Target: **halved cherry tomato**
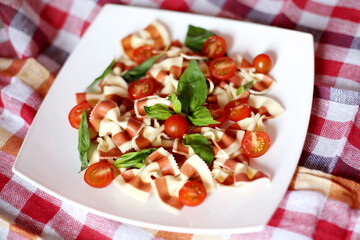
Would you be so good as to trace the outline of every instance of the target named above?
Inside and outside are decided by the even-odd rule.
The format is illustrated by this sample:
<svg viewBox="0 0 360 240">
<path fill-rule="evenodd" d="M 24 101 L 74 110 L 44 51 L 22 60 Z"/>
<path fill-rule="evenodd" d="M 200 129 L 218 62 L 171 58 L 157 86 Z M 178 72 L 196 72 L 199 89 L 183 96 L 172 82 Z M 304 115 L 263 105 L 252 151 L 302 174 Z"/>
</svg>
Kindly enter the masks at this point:
<svg viewBox="0 0 360 240">
<path fill-rule="evenodd" d="M 183 135 L 187 133 L 188 129 L 188 123 L 185 117 L 181 115 L 177 114 L 170 116 L 165 122 L 165 131 L 167 135 L 173 138 L 179 138 L 183 137 Z"/>
<path fill-rule="evenodd" d="M 221 125 L 226 119 L 226 111 L 223 109 L 217 104 L 208 104 L 210 105 L 206 105 L 206 107 L 209 111 L 211 115 L 215 121 L 220 122 L 219 124 L 210 124 L 206 127 L 217 127 Z"/>
<path fill-rule="evenodd" d="M 201 50 L 204 55 L 210 58 L 216 58 L 224 56 L 226 52 L 227 48 L 227 44 L 225 39 L 219 36 L 210 36 L 205 42 L 202 46 L 202 48 Z"/>
<path fill-rule="evenodd" d="M 247 100 L 245 99 L 239 99 L 232 101 L 227 104 L 224 109 L 225 109 L 228 119 L 229 119 L 233 121 L 239 121 L 249 116 L 251 112 L 251 110 Z"/>
<path fill-rule="evenodd" d="M 227 57 L 222 57 L 214 59 L 210 62 L 209 69 L 211 75 L 218 79 L 222 80 L 226 80 L 230 78 L 235 74 L 236 70 L 236 66 L 234 62 L 231 58 Z"/>
<path fill-rule="evenodd" d="M 155 90 L 155 86 L 151 79 L 145 78 L 143 79 L 142 79 L 135 81 L 129 85 L 128 90 L 129 96 L 133 99 L 139 99 L 148 96 L 153 95 L 153 94 Z"/>
<path fill-rule="evenodd" d="M 257 56 L 256 56 L 253 61 L 253 65 L 256 69 L 257 72 L 261 73 L 266 74 L 271 70 L 272 66 L 272 59 L 266 54 L 261 54 Z"/>
<path fill-rule="evenodd" d="M 258 131 L 254 132 L 248 131 L 243 138 L 242 143 L 242 148 L 245 154 L 246 155 L 253 158 L 259 157 L 266 153 L 270 146 L 271 145 L 269 136 L 264 132 L 262 131 Z"/>
<path fill-rule="evenodd" d="M 85 182 L 91 186 L 95 188 L 103 188 L 107 186 L 111 183 L 114 178 L 113 173 L 111 169 L 112 166 L 107 162 L 96 162 L 98 163 L 91 164 L 87 169 L 85 172 L 84 177 Z"/>
<path fill-rule="evenodd" d="M 184 184 L 184 186 L 180 189 L 179 194 L 179 198 L 181 202 L 185 205 L 190 206 L 196 206 L 202 203 L 206 197 L 207 193 L 205 188 L 202 183 L 195 181 L 189 181 Z"/>
<path fill-rule="evenodd" d="M 133 53 L 134 59 L 138 64 L 140 64 L 146 60 L 153 56 L 153 48 L 151 46 L 147 45 L 143 45 L 135 49 Z"/>
<path fill-rule="evenodd" d="M 92 106 L 86 102 L 82 102 L 73 107 L 69 113 L 68 118 L 70 123 L 73 128 L 77 129 L 79 128 L 83 112 L 87 109 L 91 109 L 90 110 L 88 113 L 90 113 L 92 109 Z M 88 122 L 90 125 L 89 121 L 88 119 Z M 89 114 L 88 115 L 89 118 Z"/>
</svg>

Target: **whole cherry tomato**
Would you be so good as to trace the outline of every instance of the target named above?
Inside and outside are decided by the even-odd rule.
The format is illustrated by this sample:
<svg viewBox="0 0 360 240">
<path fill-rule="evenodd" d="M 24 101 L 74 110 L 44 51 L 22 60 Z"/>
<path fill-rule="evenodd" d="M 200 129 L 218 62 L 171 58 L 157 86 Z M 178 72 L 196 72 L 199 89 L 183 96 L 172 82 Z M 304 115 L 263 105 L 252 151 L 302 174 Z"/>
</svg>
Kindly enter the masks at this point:
<svg viewBox="0 0 360 240">
<path fill-rule="evenodd" d="M 253 61 L 253 65 L 256 69 L 256 71 L 260 73 L 267 74 L 271 70 L 273 63 L 272 64 L 272 59 L 266 54 L 261 54 L 257 56 L 256 56 Z"/>
<path fill-rule="evenodd" d="M 177 114 L 170 116 L 165 122 L 165 131 L 168 136 L 175 138 L 180 138 L 184 136 L 184 134 L 186 134 L 188 130 L 188 126 L 189 126 L 187 121 L 186 118 L 181 115 Z"/>
</svg>

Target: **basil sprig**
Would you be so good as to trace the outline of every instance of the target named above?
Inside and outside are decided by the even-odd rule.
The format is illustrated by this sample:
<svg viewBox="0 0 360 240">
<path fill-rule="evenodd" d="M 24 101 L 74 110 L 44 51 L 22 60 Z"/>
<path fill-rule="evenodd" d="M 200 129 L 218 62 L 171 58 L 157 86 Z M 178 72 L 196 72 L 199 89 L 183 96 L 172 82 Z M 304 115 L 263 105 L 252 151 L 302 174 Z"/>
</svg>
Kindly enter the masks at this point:
<svg viewBox="0 0 360 240">
<path fill-rule="evenodd" d="M 116 59 L 113 59 L 109 66 L 106 68 L 102 74 L 103 75 L 101 75 L 94 80 L 87 88 L 88 90 L 92 88 L 98 81 L 104 78 L 109 74 L 113 67 L 115 63 Z"/>
<path fill-rule="evenodd" d="M 169 100 L 172 102 L 174 111 L 178 114 L 185 113 L 187 118 L 195 125 L 200 126 L 205 126 L 211 124 L 218 124 L 219 122 L 215 121 L 212 117 L 209 111 L 206 107 L 202 106 L 205 102 L 207 97 L 207 87 L 206 80 L 197 63 L 195 60 L 192 60 L 190 64 L 181 76 L 179 80 L 177 90 L 178 94 L 173 93 L 169 96 Z M 144 107 L 146 113 L 149 117 L 154 118 L 160 120 L 165 120 L 173 114 L 174 114 L 166 105 L 162 104 L 157 104 L 150 107 Z"/>
<path fill-rule="evenodd" d="M 138 152 L 132 152 L 124 154 L 114 162 L 114 166 L 120 168 L 129 168 L 133 167 L 136 168 L 140 168 L 142 167 L 144 163 L 144 159 L 148 156 L 154 151 L 157 149 L 155 148 L 151 148 L 149 149 L 145 149 Z"/>
<path fill-rule="evenodd" d="M 194 26 L 193 25 L 189 25 L 186 38 L 185 41 L 185 46 L 197 52 L 201 52 L 201 49 L 206 40 L 211 36 L 215 35 L 215 34 L 203 28 Z"/>
<path fill-rule="evenodd" d="M 174 111 L 175 111 L 175 113 L 179 114 L 181 113 L 182 105 L 180 101 L 175 93 L 173 93 L 169 96 L 169 100 L 172 102 Z"/>
<path fill-rule="evenodd" d="M 208 166 L 210 166 L 214 158 L 214 152 L 213 148 L 208 140 L 203 135 L 199 134 L 191 134 L 189 135 L 185 135 L 183 141 L 182 139 L 182 144 L 186 146 L 190 146 L 198 156 L 202 158 Z"/>
<path fill-rule="evenodd" d="M 139 65 L 125 72 L 122 76 L 127 82 L 132 82 L 139 79 L 146 74 L 147 71 L 151 68 L 158 58 L 159 58 L 164 55 L 168 48 L 169 47 L 166 47 L 163 52 L 159 54 L 148 59 Z"/>
<path fill-rule="evenodd" d="M 87 114 L 90 109 L 86 109 L 83 113 L 81 119 L 80 125 L 78 131 L 78 148 L 81 164 L 81 168 L 80 172 L 84 170 L 88 167 L 88 161 L 89 163 L 88 156 L 88 150 L 90 147 L 90 139 L 89 128 L 87 118 Z"/>
<path fill-rule="evenodd" d="M 244 85 L 241 86 L 237 89 L 236 94 L 238 96 L 242 94 L 244 92 L 253 87 L 254 83 L 254 80 L 253 80 L 249 82 Z"/>
<path fill-rule="evenodd" d="M 182 112 L 186 113 L 190 113 L 191 111 L 195 111 L 196 108 L 203 105 L 205 103 L 207 96 L 207 91 L 208 91 L 207 87 L 206 80 L 196 61 L 192 60 L 187 68 L 181 76 L 178 83 L 177 92 L 177 96 L 180 101 L 182 105 Z"/>
<path fill-rule="evenodd" d="M 148 107 L 149 106 L 144 106 L 145 113 L 150 117 L 156 119 L 161 120 L 165 120 L 173 114 L 173 113 L 169 108 L 169 107 L 163 104 L 155 104 L 155 105 Z"/>
<path fill-rule="evenodd" d="M 207 108 L 203 106 L 198 106 L 192 113 L 192 114 L 187 116 L 190 121 L 195 125 L 200 126 L 206 126 L 210 124 L 217 124 L 220 122 L 215 121 Z"/>
</svg>

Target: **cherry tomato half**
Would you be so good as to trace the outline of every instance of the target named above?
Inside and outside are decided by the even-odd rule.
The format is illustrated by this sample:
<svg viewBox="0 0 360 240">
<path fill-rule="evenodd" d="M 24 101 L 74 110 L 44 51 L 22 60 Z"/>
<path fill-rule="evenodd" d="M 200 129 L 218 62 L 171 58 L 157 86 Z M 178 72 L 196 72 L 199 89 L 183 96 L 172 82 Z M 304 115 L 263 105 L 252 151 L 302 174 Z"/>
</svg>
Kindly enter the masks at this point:
<svg viewBox="0 0 360 240">
<path fill-rule="evenodd" d="M 139 99 L 148 96 L 153 95 L 153 94 L 155 90 L 155 86 L 151 79 L 145 78 L 133 82 L 129 85 L 128 90 L 129 96 L 133 99 Z"/>
<path fill-rule="evenodd" d="M 135 49 L 133 53 L 134 57 L 134 60 L 139 64 L 140 64 L 146 60 L 153 56 L 153 48 L 151 46 L 147 45 L 143 45 Z"/>
<path fill-rule="evenodd" d="M 233 121 L 239 121 L 249 116 L 251 112 L 251 110 L 247 100 L 245 99 L 239 99 L 232 101 L 227 104 L 224 109 L 226 112 L 228 119 L 232 120 Z"/>
<path fill-rule="evenodd" d="M 214 59 L 210 62 L 209 69 L 211 75 L 218 79 L 222 80 L 226 80 L 230 78 L 235 75 L 236 70 L 236 66 L 234 62 L 231 58 L 227 57 L 222 57 Z"/>
<path fill-rule="evenodd" d="M 253 61 L 253 65 L 256 69 L 257 72 L 261 73 L 266 74 L 271 70 L 272 66 L 272 61 L 270 57 L 266 54 L 261 54 L 257 56 L 256 56 Z"/>
<path fill-rule="evenodd" d="M 167 135 L 173 138 L 179 138 L 183 137 L 183 135 L 187 133 L 188 129 L 188 123 L 185 117 L 181 115 L 177 114 L 170 116 L 165 122 L 165 131 Z"/>
<path fill-rule="evenodd" d="M 180 189 L 179 194 L 179 198 L 181 202 L 185 205 L 190 206 L 196 206 L 202 203 L 206 197 L 207 193 L 205 188 L 202 183 L 195 181 L 189 181 L 184 184 L 184 186 Z"/>
<path fill-rule="evenodd" d="M 95 188 L 103 188 L 107 186 L 111 183 L 114 178 L 113 173 L 111 169 L 112 166 L 107 162 L 96 162 L 98 163 L 91 164 L 87 169 L 85 172 L 84 177 L 85 182 L 91 186 Z"/>
<path fill-rule="evenodd" d="M 88 113 L 90 113 L 92 109 L 92 106 L 86 102 L 82 102 L 73 107 L 69 113 L 68 118 L 70 123 L 73 128 L 77 129 L 79 128 L 83 112 L 87 109 L 91 109 L 90 110 Z M 89 121 L 88 119 L 88 123 L 90 124 Z M 89 114 L 88 115 L 89 118 Z"/>
<path fill-rule="evenodd" d="M 249 131 L 248 131 L 243 138 L 242 143 L 242 148 L 245 154 L 246 155 L 253 158 L 259 157 L 263 155 L 269 149 L 270 145 L 271 145 L 269 136 L 264 132 L 260 131 L 253 132 Z"/>
<path fill-rule="evenodd" d="M 227 112 L 223 109 L 217 104 L 208 104 L 210 105 L 206 105 L 206 107 L 209 111 L 211 115 L 215 121 L 220 122 L 219 124 L 210 124 L 206 127 L 217 127 L 221 125 L 227 118 L 226 113 Z"/>
<path fill-rule="evenodd" d="M 227 48 L 227 44 L 225 39 L 219 36 L 210 36 L 205 42 L 202 46 L 202 48 L 201 50 L 204 55 L 210 58 L 216 58 L 224 56 L 226 52 Z"/>
</svg>

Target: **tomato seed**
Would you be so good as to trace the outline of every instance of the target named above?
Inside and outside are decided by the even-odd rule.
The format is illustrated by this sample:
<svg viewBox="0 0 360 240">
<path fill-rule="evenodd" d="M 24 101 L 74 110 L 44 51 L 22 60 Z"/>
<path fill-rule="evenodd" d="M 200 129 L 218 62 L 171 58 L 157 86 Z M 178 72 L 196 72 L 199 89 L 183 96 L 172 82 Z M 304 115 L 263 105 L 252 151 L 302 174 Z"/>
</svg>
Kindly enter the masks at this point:
<svg viewBox="0 0 360 240">
<path fill-rule="evenodd" d="M 149 92 L 150 86 L 151 85 L 147 84 L 146 83 L 145 88 L 142 92 L 145 94 L 145 93 Z"/>
</svg>

